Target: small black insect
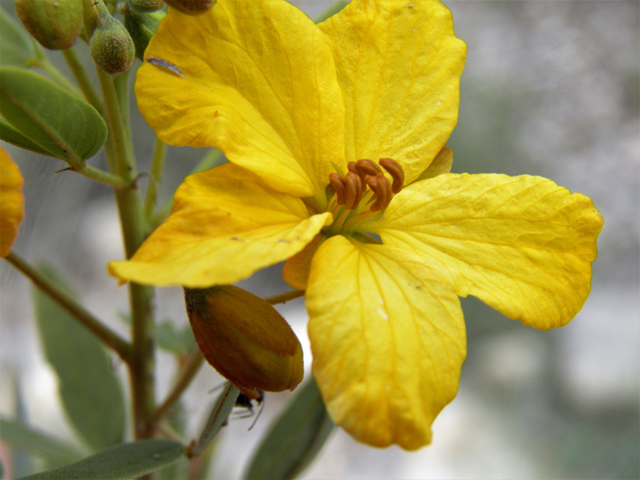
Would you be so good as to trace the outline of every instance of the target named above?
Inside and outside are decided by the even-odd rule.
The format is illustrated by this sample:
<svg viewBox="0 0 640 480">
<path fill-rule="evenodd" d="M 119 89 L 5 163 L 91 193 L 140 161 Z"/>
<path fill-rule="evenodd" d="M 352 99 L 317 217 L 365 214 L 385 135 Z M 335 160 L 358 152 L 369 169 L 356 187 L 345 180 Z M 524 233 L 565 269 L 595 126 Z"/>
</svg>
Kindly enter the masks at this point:
<svg viewBox="0 0 640 480">
<path fill-rule="evenodd" d="M 235 407 L 242 408 L 246 409 L 247 411 L 240 414 L 234 418 L 248 418 L 254 415 L 254 407 L 253 403 L 254 399 L 252 399 L 245 394 L 240 392 L 237 398 L 235 403 Z M 256 423 L 264 407 L 264 401 L 265 395 L 263 390 L 256 389 L 259 395 L 255 402 L 261 407 L 254 421 L 248 430 L 251 430 Z"/>
</svg>

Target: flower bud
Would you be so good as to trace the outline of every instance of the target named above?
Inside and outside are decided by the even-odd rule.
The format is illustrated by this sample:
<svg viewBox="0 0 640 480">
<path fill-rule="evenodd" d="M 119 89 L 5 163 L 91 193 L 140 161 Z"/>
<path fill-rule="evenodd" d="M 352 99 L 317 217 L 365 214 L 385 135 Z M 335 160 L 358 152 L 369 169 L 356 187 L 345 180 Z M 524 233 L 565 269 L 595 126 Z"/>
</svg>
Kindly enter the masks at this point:
<svg viewBox="0 0 640 480">
<path fill-rule="evenodd" d="M 151 13 L 135 13 L 125 16 L 124 24 L 131 36 L 135 45 L 136 55 L 140 60 L 144 60 L 144 53 L 152 36 L 157 32 L 160 22 L 167 14 L 162 11 L 158 11 Z"/>
<path fill-rule="evenodd" d="M 93 59 L 100 69 L 112 75 L 116 75 L 127 71 L 132 65 L 135 59 L 135 48 L 134 43 L 126 28 L 116 19 L 109 14 L 105 7 L 100 13 L 100 20 L 91 37 L 90 42 L 90 52 Z"/>
<path fill-rule="evenodd" d="M 149 13 L 157 11 L 161 9 L 164 5 L 163 0 L 127 0 L 127 4 L 133 12 L 144 13 Z"/>
<path fill-rule="evenodd" d="M 217 0 L 163 0 L 167 5 L 185 14 L 195 16 L 199 15 L 204 13 L 210 9 L 214 6 Z"/>
<path fill-rule="evenodd" d="M 207 289 L 185 289 L 185 298 L 187 310 L 196 341 L 205 358 L 217 371 L 235 385 L 250 398 L 259 398 L 259 390 L 276 392 L 295 389 L 303 378 L 303 367 L 302 350 L 298 340 L 291 328 L 281 315 L 268 303 L 244 290 L 233 286 L 220 286 Z"/>
<path fill-rule="evenodd" d="M 16 0 L 15 5 L 17 13 L 21 21 L 30 34 L 44 47 L 51 50 L 67 49 L 73 46 L 79 36 L 82 25 L 83 11 L 81 0 Z"/>
</svg>

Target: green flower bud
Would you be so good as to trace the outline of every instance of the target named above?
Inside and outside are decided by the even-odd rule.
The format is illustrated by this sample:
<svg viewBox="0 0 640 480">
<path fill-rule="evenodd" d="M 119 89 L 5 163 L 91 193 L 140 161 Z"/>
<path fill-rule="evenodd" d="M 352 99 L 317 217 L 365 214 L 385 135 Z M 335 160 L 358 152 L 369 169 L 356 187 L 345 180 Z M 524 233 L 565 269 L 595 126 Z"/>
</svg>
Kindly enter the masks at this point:
<svg viewBox="0 0 640 480">
<path fill-rule="evenodd" d="M 81 0 L 16 0 L 15 7 L 20 20 L 31 35 L 44 47 L 51 50 L 67 49 L 73 46 L 79 36 L 82 25 L 83 11 Z"/>
<path fill-rule="evenodd" d="M 157 32 L 160 22 L 166 15 L 163 10 L 151 13 L 135 13 L 125 16 L 124 24 L 131 36 L 135 45 L 136 55 L 140 60 L 144 60 L 144 53 L 152 36 Z"/>
<path fill-rule="evenodd" d="M 132 66 L 135 59 L 135 48 L 134 43 L 126 28 L 116 19 L 109 14 L 105 11 L 100 13 L 100 17 L 101 23 L 98 24 L 92 35 L 89 43 L 91 56 L 100 69 L 112 75 L 116 75 L 126 71 Z"/>
<path fill-rule="evenodd" d="M 157 11 L 161 9 L 164 5 L 163 0 L 127 0 L 127 4 L 132 11 L 140 13 L 149 13 Z"/>
<path fill-rule="evenodd" d="M 210 9 L 214 6 L 217 0 L 164 0 L 165 3 L 171 7 L 185 14 L 195 16 L 199 15 L 204 13 Z"/>
<path fill-rule="evenodd" d="M 281 315 L 268 303 L 244 290 L 233 286 L 221 286 L 207 289 L 185 289 L 185 298 L 187 310 L 196 341 L 205 358 L 217 371 L 235 385 L 250 398 L 259 398 L 259 390 L 277 392 L 287 390 L 294 390 L 303 378 L 303 367 L 302 350 L 298 340 L 291 328 Z"/>
</svg>

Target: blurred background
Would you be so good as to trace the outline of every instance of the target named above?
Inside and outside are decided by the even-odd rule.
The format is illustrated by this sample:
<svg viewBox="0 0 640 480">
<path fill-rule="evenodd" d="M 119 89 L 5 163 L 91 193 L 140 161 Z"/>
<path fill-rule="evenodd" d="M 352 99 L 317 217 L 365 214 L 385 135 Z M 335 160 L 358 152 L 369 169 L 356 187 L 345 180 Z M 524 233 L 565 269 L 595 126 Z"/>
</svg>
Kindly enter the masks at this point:
<svg viewBox="0 0 640 480">
<path fill-rule="evenodd" d="M 468 338 L 468 357 L 463 367 L 460 392 L 434 423 L 433 445 L 411 454 L 394 447 L 384 450 L 364 447 L 338 429 L 303 478 L 486 479 L 531 479 L 540 478 L 617 479 L 639 478 L 640 279 L 639 191 L 640 161 L 639 85 L 640 81 L 640 3 L 636 1 L 454 1 L 445 2 L 453 12 L 456 32 L 469 46 L 466 66 L 462 79 L 459 123 L 448 144 L 454 151 L 454 172 L 543 175 L 574 191 L 590 196 L 605 219 L 592 281 L 592 293 L 582 310 L 568 326 L 543 333 L 506 318 L 473 298 L 463 299 Z M 53 172 L 64 167 L 63 163 L 2 144 L 19 165 L 25 178 L 26 217 L 13 250 L 34 264 L 46 261 L 66 275 L 88 309 L 126 336 L 128 328 L 118 317 L 127 309 L 126 290 L 106 274 L 106 262 L 123 257 L 117 214 L 111 190 L 77 175 Z M 12 383 L 17 382 L 30 424 L 69 441 L 76 442 L 55 399 L 56 381 L 40 352 L 38 335 L 34 326 L 30 284 L 3 261 L 0 265 L 0 414 L 12 416 L 17 406 Z M 263 416 L 249 433 L 250 420 L 233 420 L 223 433 L 209 478 L 238 478 L 255 444 L 290 396 L 286 394 L 267 394 Z M 207 392 L 223 380 L 206 364 L 185 396 L 184 415 L 193 437 L 216 396 Z M 189 148 L 170 148 L 160 202 L 164 203 L 205 152 Z M 158 291 L 159 319 L 181 328 L 187 324 L 181 289 L 165 288 Z M 262 271 L 241 285 L 262 297 L 286 290 L 278 266 Z M 147 168 L 153 143 L 151 131 L 134 107 L 135 143 L 141 172 Z M 299 299 L 280 308 L 306 348 L 305 367 L 310 367 L 304 303 Z M 158 399 L 166 394 L 176 367 L 172 356 L 158 352 Z M 332 3 L 324 0 L 294 2 L 314 18 Z M 125 367 L 113 356 L 113 365 L 127 386 Z M 12 0 L 0 0 L 1 7 L 15 15 Z M 65 71 L 63 58 L 53 51 L 50 58 Z M 89 162 L 105 168 L 102 155 Z M 77 48 L 86 55 L 86 44 Z"/>
</svg>

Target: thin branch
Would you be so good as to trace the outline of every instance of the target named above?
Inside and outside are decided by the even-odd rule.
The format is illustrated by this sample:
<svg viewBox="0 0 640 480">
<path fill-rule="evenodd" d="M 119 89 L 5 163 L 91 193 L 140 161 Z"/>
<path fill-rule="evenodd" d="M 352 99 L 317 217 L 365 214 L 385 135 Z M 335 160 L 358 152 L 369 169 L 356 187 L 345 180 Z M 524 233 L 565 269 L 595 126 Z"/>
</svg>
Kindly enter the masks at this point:
<svg viewBox="0 0 640 480">
<path fill-rule="evenodd" d="M 131 355 L 131 344 L 122 338 L 96 318 L 55 285 L 42 275 L 14 252 L 10 252 L 4 259 L 31 280 L 33 284 L 68 312 L 71 316 L 77 320 L 100 339 L 104 343 L 116 352 L 124 362 L 129 362 Z"/>
<path fill-rule="evenodd" d="M 93 85 L 84 67 L 78 58 L 74 48 L 64 49 L 63 48 L 62 53 L 66 61 L 68 66 L 71 71 L 85 98 L 99 113 L 104 114 L 104 106 Z"/>
<path fill-rule="evenodd" d="M 187 359 L 183 367 L 179 373 L 178 378 L 165 400 L 156 408 L 151 417 L 151 423 L 155 424 L 170 410 L 189 385 L 199 370 L 204 360 L 203 356 L 199 349 L 195 348 Z"/>
<path fill-rule="evenodd" d="M 269 297 L 263 299 L 272 305 L 282 304 L 300 297 L 304 296 L 306 290 L 292 290 L 290 291 Z"/>
</svg>

